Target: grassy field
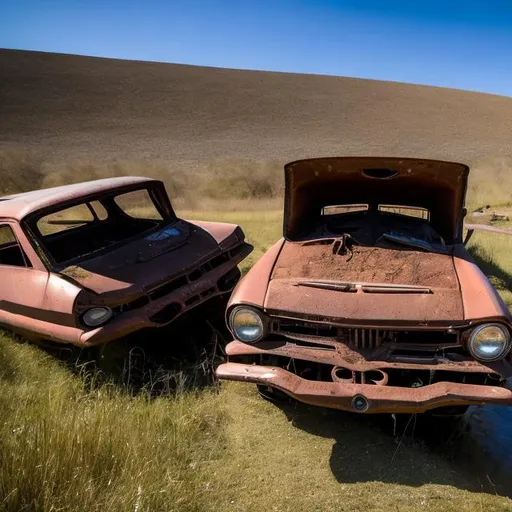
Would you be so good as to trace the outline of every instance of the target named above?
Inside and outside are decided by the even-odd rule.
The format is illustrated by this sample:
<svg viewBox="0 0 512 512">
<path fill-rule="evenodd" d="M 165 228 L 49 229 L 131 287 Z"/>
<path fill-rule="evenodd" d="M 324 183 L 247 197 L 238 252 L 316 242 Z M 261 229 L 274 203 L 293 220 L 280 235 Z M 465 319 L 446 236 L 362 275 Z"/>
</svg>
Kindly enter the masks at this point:
<svg viewBox="0 0 512 512">
<path fill-rule="evenodd" d="M 480 490 L 485 482 L 448 457 L 429 449 L 421 439 L 394 437 L 391 418 L 378 419 L 299 406 L 283 408 L 261 400 L 252 386 L 224 383 L 219 391 L 211 387 L 187 389 L 185 385 L 169 395 L 152 397 L 144 389 L 134 394 L 121 386 L 94 380 L 95 373 L 55 359 L 41 349 L 15 342 L 7 335 L 0 336 L 0 510 L 12 511 L 103 510 L 165 511 L 286 510 L 386 511 L 394 510 L 512 511 L 512 500 Z M 246 270 L 281 233 L 281 211 L 243 212 L 183 211 L 179 213 L 187 219 L 199 218 L 240 223 L 256 248 L 244 266 Z M 471 246 L 505 290 L 512 267 L 509 239 L 476 233 Z"/>
</svg>

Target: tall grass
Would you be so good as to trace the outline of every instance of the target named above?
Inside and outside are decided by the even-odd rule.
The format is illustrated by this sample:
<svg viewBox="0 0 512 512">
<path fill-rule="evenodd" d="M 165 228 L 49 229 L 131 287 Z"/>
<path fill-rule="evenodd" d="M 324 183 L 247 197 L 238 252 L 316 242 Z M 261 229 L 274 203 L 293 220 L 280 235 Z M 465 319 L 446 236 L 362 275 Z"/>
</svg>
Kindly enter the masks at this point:
<svg viewBox="0 0 512 512">
<path fill-rule="evenodd" d="M 161 160 L 115 160 L 102 163 L 63 164 L 59 167 L 49 166 L 42 155 L 27 150 L 12 148 L 0 148 L 0 174 L 2 178 L 0 194 L 5 194 L 115 176 L 147 176 L 163 180 L 175 206 L 197 210 L 242 210 L 250 209 L 263 210 L 281 208 L 284 182 L 283 162 L 228 158 L 216 159 L 205 165 L 195 165 L 171 163 Z M 467 201 L 470 209 L 486 205 L 507 206 L 512 204 L 512 191 L 506 186 L 512 167 L 512 154 L 502 154 L 483 158 L 472 161 Z"/>
<path fill-rule="evenodd" d="M 230 199 L 231 205 L 228 209 L 245 209 L 248 204 L 259 210 L 281 206 L 283 187 L 282 165 L 272 161 L 265 162 L 239 159 L 226 159 L 214 160 L 203 166 L 191 166 L 175 164 L 157 160 L 117 160 L 94 164 L 84 163 L 63 164 L 57 167 L 45 163 L 44 156 L 20 149 L 0 148 L 0 173 L 2 180 L 0 187 L 0 195 L 20 192 L 111 177 L 132 176 L 147 176 L 164 181 L 168 193 L 175 205 L 201 210 L 216 209 L 221 205 L 225 208 L 225 200 Z"/>
<path fill-rule="evenodd" d="M 512 205 L 512 190 L 509 185 L 512 171 L 512 154 L 504 154 L 483 158 L 472 162 L 471 169 L 468 193 L 468 204 L 470 208 L 476 208 L 488 205 L 498 207 Z"/>
<path fill-rule="evenodd" d="M 41 188 L 45 178 L 44 160 L 42 156 L 27 150 L 12 148 L 4 148 L 0 150 L 0 195 L 7 195 L 34 189 Z"/>
<path fill-rule="evenodd" d="M 151 398 L 143 393 L 133 397 L 119 388 L 105 384 L 91 387 L 83 376 L 76 375 L 37 348 L 14 343 L 7 335 L 0 335 L 0 510 L 12 511 L 91 510 L 123 511 L 132 510 L 199 510 L 210 507 L 215 497 L 207 490 L 209 468 L 223 445 L 222 425 L 223 421 L 221 398 L 212 392 L 195 393 L 183 391 L 170 398 Z"/>
</svg>

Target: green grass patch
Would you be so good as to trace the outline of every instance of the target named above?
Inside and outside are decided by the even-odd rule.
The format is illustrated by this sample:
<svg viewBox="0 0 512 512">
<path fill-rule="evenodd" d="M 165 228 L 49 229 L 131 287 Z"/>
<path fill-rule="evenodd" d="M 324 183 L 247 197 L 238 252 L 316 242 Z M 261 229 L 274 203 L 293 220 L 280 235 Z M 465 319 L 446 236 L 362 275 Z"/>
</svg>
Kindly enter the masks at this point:
<svg viewBox="0 0 512 512">
<path fill-rule="evenodd" d="M 281 408 L 260 399 L 252 385 L 222 384 L 220 394 L 209 388 L 193 392 L 184 391 L 152 399 L 144 391 L 135 395 L 118 386 L 103 382 L 91 386 L 94 375 L 76 372 L 36 347 L 18 343 L 6 334 L 0 337 L 0 510 L 13 511 L 101 510 L 116 511 L 273 511 L 467 511 L 512 511 L 512 500 L 484 492 L 474 492 L 479 484 L 457 464 L 414 441 L 402 443 L 368 417 L 305 407 Z M 179 211 L 184 218 L 239 223 L 256 249 L 243 266 L 246 271 L 282 233 L 282 211 Z M 511 238 L 475 232 L 470 247 L 503 295 L 509 293 L 512 265 Z"/>
</svg>

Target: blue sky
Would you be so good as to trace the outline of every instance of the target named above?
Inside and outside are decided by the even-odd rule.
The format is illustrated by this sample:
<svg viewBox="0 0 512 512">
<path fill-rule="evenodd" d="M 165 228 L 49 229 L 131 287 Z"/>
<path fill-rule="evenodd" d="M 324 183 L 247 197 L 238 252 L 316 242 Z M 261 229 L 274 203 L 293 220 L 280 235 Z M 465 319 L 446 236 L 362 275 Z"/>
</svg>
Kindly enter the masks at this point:
<svg viewBox="0 0 512 512">
<path fill-rule="evenodd" d="M 369 0 L 237 0 L 0 0 L 0 47 L 226 67 L 340 75 L 436 85 L 508 95 L 512 96 L 512 0 L 402 0 L 375 1 Z"/>
</svg>

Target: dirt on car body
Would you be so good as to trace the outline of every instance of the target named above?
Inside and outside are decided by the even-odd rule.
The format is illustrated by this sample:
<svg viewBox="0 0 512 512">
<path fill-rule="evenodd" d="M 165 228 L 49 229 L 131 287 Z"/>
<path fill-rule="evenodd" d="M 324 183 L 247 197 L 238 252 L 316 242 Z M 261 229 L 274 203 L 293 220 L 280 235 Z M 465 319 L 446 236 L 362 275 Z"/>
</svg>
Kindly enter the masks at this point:
<svg viewBox="0 0 512 512">
<path fill-rule="evenodd" d="M 102 344 L 142 329 L 167 325 L 197 306 L 215 298 L 228 296 L 241 276 L 237 266 L 252 250 L 238 225 L 197 221 L 191 222 L 178 218 L 172 207 L 162 182 L 148 178 L 125 177 L 108 179 L 36 191 L 0 198 L 0 323 L 28 337 L 85 346 Z"/>
<path fill-rule="evenodd" d="M 217 368 L 219 378 L 257 383 L 266 394 L 280 393 L 307 403 L 358 412 L 421 412 L 441 408 L 445 412 L 459 412 L 471 404 L 489 403 L 512 404 L 512 391 L 505 388 L 506 379 L 512 375 L 510 360 L 512 322 L 509 310 L 464 247 L 463 234 L 464 202 L 469 170 L 464 164 L 418 159 L 362 157 L 316 158 L 285 165 L 284 237 L 273 246 L 236 287 L 227 309 L 227 319 L 235 340 L 227 345 L 228 362 Z"/>
</svg>

